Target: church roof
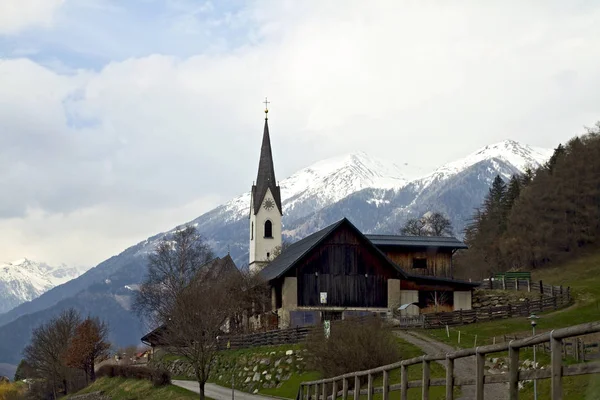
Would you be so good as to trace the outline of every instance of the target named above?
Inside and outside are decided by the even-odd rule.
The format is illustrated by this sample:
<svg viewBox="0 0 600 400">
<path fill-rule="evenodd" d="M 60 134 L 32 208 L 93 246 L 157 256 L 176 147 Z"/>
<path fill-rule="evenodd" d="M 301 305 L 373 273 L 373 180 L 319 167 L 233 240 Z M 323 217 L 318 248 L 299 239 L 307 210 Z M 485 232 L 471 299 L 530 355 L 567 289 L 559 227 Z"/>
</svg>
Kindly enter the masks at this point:
<svg viewBox="0 0 600 400">
<path fill-rule="evenodd" d="M 257 176 L 256 183 L 252 188 L 252 194 L 255 214 L 258 212 L 266 194 L 268 189 L 270 189 L 279 212 L 282 213 L 280 189 L 276 181 L 274 169 L 270 139 L 268 124 L 268 120 L 266 118 L 265 121 L 258 172 Z"/>
<path fill-rule="evenodd" d="M 453 237 L 408 236 L 394 235 L 387 235 L 367 234 L 365 235 L 374 245 L 379 246 L 423 247 L 445 248 L 458 249 L 468 249 L 467 245 L 461 241 Z"/>
</svg>

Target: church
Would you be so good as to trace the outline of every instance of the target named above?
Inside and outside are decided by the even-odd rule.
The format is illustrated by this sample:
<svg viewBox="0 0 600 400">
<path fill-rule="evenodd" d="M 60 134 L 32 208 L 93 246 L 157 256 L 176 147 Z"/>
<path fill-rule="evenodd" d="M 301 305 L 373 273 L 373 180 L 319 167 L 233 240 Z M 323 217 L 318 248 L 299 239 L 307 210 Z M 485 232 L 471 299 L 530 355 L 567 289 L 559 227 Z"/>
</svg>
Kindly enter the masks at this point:
<svg viewBox="0 0 600 400">
<path fill-rule="evenodd" d="M 282 251 L 282 221 L 283 211 L 280 188 L 276 180 L 268 123 L 268 109 L 266 109 L 263 135 L 256 183 L 252 186 L 249 216 L 249 269 L 268 284 L 271 292 L 271 313 L 278 317 L 272 327 L 284 328 L 308 325 L 324 321 L 375 313 L 382 316 L 403 315 L 416 315 L 423 313 L 471 309 L 471 295 L 476 283 L 453 279 L 452 257 L 455 251 L 466 248 L 465 244 L 453 237 L 420 237 L 364 234 L 345 218 L 290 245 Z"/>
</svg>

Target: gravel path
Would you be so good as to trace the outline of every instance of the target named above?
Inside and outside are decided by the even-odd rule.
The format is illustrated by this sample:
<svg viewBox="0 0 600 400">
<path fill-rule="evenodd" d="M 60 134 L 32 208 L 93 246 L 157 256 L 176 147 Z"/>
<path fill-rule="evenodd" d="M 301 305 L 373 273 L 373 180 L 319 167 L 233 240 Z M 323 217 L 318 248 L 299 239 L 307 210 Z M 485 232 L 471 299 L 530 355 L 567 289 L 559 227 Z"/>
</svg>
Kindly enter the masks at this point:
<svg viewBox="0 0 600 400">
<path fill-rule="evenodd" d="M 205 395 L 210 398 L 216 400 L 232 400 L 232 392 L 231 388 L 223 387 L 215 384 L 207 383 L 205 385 Z M 235 389 L 234 400 L 273 400 L 273 397 L 268 397 L 250 394 L 236 390 Z M 199 384 L 195 381 L 177 380 L 173 380 L 172 383 L 177 386 L 181 387 L 199 394 Z"/>
<path fill-rule="evenodd" d="M 396 334 L 402 339 L 421 348 L 427 354 L 438 354 L 456 351 L 453 347 L 412 331 L 397 331 Z M 454 371 L 455 377 L 466 378 L 472 378 L 476 375 L 475 364 L 475 356 L 455 360 L 455 364 Z M 508 388 L 507 384 L 485 384 L 484 400 L 503 400 L 508 399 Z M 470 385 L 461 388 L 461 395 L 459 399 L 469 400 L 475 398 L 475 385 Z M 445 362 L 440 362 L 441 365 L 445 367 Z"/>
</svg>

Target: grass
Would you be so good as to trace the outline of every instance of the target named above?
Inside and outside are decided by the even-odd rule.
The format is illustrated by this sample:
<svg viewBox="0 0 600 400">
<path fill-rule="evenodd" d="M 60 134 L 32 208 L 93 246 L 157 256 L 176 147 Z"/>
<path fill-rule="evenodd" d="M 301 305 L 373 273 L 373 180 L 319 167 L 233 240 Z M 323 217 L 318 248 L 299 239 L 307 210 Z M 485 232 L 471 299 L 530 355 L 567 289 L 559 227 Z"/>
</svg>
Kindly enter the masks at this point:
<svg viewBox="0 0 600 400">
<path fill-rule="evenodd" d="M 284 382 L 280 388 L 260 389 L 259 394 L 277 397 L 293 399 L 296 397 L 299 386 L 301 382 L 317 380 L 322 378 L 321 372 L 313 371 L 307 371 L 301 374 L 293 373 L 290 379 Z M 220 356 L 236 359 L 243 356 L 251 356 L 256 353 L 260 354 L 274 351 L 277 352 L 291 349 L 295 351 L 303 348 L 302 345 L 287 345 L 283 346 L 268 346 L 237 350 L 227 351 Z M 422 355 L 423 353 L 418 347 L 401 339 L 397 338 L 398 345 L 401 349 L 402 359 L 408 359 Z M 419 364 L 408 368 L 409 381 L 416 380 L 420 380 L 422 375 L 422 365 Z M 445 387 L 431 387 L 430 392 L 430 400 L 441 400 L 445 398 Z M 441 378 L 445 377 L 445 370 L 440 364 L 433 362 L 431 365 L 431 378 Z M 395 384 L 400 383 L 400 369 L 390 372 L 390 384 Z M 408 394 L 410 399 L 421 399 L 421 388 L 411 388 Z M 228 379 L 220 380 L 211 379 L 211 383 L 215 383 L 221 386 L 230 387 L 231 383 Z M 400 400 L 400 391 L 390 392 L 390 400 Z M 378 376 L 374 381 L 374 387 L 382 386 L 383 382 L 383 376 Z M 382 394 L 375 394 L 373 400 L 382 400 Z M 175 377 L 172 379 L 191 379 L 187 377 Z M 166 356 L 171 361 L 178 357 L 172 356 Z M 366 394 L 360 399 L 367 399 Z"/>
<path fill-rule="evenodd" d="M 403 359 L 409 359 L 423 355 L 423 351 L 418 347 L 399 338 L 397 338 L 398 345 L 400 346 Z M 433 361 L 430 365 L 430 378 L 445 378 L 445 370 L 443 366 Z M 422 380 L 422 364 L 407 367 L 409 381 L 418 380 Z M 430 387 L 430 400 L 441 400 L 445 399 L 445 387 Z M 389 379 L 391 385 L 401 383 L 400 369 L 390 372 Z M 421 399 L 421 388 L 412 388 L 408 390 L 408 398 L 416 400 Z M 400 391 L 390 392 L 390 400 L 399 400 L 401 395 Z M 374 380 L 374 387 L 383 386 L 383 377 L 381 376 Z M 375 394 L 373 400 L 383 400 L 382 394 Z M 366 396 L 361 396 L 361 399 L 366 398 Z"/>
<path fill-rule="evenodd" d="M 534 271 L 532 275 L 535 280 L 541 280 L 547 284 L 560 285 L 571 288 L 571 293 L 575 301 L 573 305 L 563 309 L 542 313 L 537 321 L 537 333 L 578 324 L 600 320 L 600 252 L 596 252 L 558 266 Z M 517 334 L 521 337 L 531 333 L 530 321 L 526 317 L 521 317 L 467 325 L 451 328 L 449 338 L 445 329 L 425 330 L 421 332 L 441 341 L 462 348 L 469 348 L 475 346 L 475 335 L 477 335 L 477 345 L 493 344 L 494 339 L 501 341 L 504 335 L 512 335 Z M 594 375 L 563 378 L 564 399 L 596 399 L 600 400 L 600 375 Z M 538 381 L 538 399 L 549 398 L 549 390 L 550 380 Z M 533 384 L 529 383 L 521 393 L 521 398 L 528 399 L 533 398 Z M 549 355 L 538 352 L 538 361 L 543 365 L 549 364 Z M 532 359 L 532 351 L 529 349 L 522 351 L 521 360 Z M 458 333 L 460 329 L 462 342 L 458 343 Z M 565 364 L 574 363 L 573 359 L 567 359 Z M 594 341 L 600 340 L 597 336 Z"/>
<path fill-rule="evenodd" d="M 108 378 L 107 376 L 99 379 L 84 389 L 74 394 L 77 395 L 99 391 L 103 392 L 113 400 L 175 400 L 198 399 L 198 394 L 180 387 L 173 385 L 168 385 L 160 387 L 155 387 L 149 380 L 142 380 L 130 379 L 119 377 Z"/>
</svg>

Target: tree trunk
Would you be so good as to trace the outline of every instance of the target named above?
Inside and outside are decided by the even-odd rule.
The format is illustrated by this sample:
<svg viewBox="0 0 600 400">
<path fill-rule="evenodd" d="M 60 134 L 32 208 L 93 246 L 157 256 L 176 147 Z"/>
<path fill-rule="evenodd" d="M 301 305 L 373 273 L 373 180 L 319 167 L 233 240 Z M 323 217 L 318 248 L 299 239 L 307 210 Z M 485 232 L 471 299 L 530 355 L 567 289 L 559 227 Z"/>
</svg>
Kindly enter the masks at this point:
<svg viewBox="0 0 600 400">
<path fill-rule="evenodd" d="M 92 360 L 89 367 L 90 371 L 90 381 L 93 382 L 94 382 L 96 378 L 95 371 L 95 365 L 94 360 Z"/>
<path fill-rule="evenodd" d="M 199 388 L 200 388 L 199 392 L 200 400 L 205 400 L 205 382 L 199 382 Z"/>
</svg>

